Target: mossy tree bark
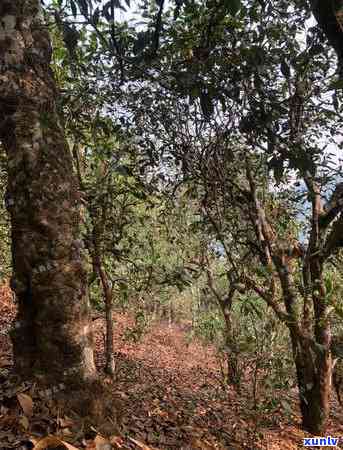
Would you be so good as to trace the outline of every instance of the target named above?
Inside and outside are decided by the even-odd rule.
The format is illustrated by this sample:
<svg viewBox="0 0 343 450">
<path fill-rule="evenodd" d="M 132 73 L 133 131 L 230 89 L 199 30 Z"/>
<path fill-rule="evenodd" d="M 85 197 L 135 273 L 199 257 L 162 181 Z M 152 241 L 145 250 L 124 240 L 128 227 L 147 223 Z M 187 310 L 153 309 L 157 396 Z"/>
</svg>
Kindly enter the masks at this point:
<svg viewBox="0 0 343 450">
<path fill-rule="evenodd" d="M 44 373 L 46 379 L 62 379 L 69 376 L 84 379 L 94 376 L 95 370 L 89 325 L 85 270 L 83 266 L 82 247 L 79 240 L 79 217 L 77 184 L 73 173 L 71 156 L 56 108 L 58 94 L 50 66 L 51 46 L 49 34 L 42 23 L 39 0 L 3 0 L 0 4 L 0 138 L 8 156 L 8 187 L 6 197 L 6 206 L 11 216 L 13 269 L 12 284 L 18 303 L 18 314 L 12 337 L 16 370 L 25 376 L 38 372 Z"/>
</svg>

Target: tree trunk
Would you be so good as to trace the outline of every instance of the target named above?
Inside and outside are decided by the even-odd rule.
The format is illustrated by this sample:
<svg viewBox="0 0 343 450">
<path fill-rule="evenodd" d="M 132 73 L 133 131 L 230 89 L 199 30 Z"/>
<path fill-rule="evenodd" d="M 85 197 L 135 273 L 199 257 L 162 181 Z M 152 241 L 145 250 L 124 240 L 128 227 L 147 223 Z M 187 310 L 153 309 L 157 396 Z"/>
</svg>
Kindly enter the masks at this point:
<svg viewBox="0 0 343 450">
<path fill-rule="evenodd" d="M 231 304 L 227 305 L 221 304 L 221 307 L 224 319 L 225 325 L 225 342 L 227 349 L 226 353 L 227 371 L 227 382 L 233 386 L 239 393 L 240 387 L 240 378 L 239 367 L 238 354 L 235 342 L 232 331 L 231 310 Z"/>
<path fill-rule="evenodd" d="M 113 377 L 115 376 L 115 364 L 113 342 L 114 337 L 113 320 L 113 298 L 112 289 L 110 285 L 109 278 L 103 264 L 101 240 L 103 236 L 104 225 L 106 220 L 106 205 L 103 203 L 101 216 L 99 218 L 98 215 L 97 210 L 91 207 L 89 211 L 92 223 L 92 238 L 93 248 L 90 248 L 94 270 L 97 275 L 99 276 L 104 296 L 106 320 L 106 330 L 105 353 L 106 362 L 105 367 L 105 372 L 109 375 Z"/>
<path fill-rule="evenodd" d="M 302 417 L 302 428 L 310 433 L 322 435 L 325 433 L 330 411 L 331 380 L 332 376 L 332 363 L 330 351 L 330 347 L 326 347 L 316 340 L 317 346 L 315 347 L 309 341 L 299 337 L 290 322 L 289 327 L 298 385 L 300 406 Z M 324 327 L 330 332 L 329 325 L 327 322 Z"/>
<path fill-rule="evenodd" d="M 174 307 L 172 299 L 171 298 L 168 302 L 168 325 L 170 329 L 174 321 Z"/>
<path fill-rule="evenodd" d="M 56 108 L 58 96 L 53 76 L 49 65 L 51 57 L 51 47 L 49 34 L 41 23 L 40 0 L 3 0 L 0 6 L 0 137 L 8 156 L 8 185 L 5 204 L 11 216 L 13 272 L 11 284 L 18 300 L 18 316 L 12 336 L 15 365 L 18 372 L 25 376 L 37 371 L 45 375 L 46 379 L 62 379 L 66 377 L 84 379 L 95 376 L 95 369 L 89 324 L 89 310 L 86 292 L 86 279 L 79 236 L 78 190 L 72 167 L 72 161 Z"/>
<path fill-rule="evenodd" d="M 317 346 L 315 350 L 315 368 L 313 388 L 308 393 L 308 400 L 307 404 L 312 406 L 303 417 L 304 428 L 315 433 L 325 433 L 326 427 L 330 412 L 330 403 L 332 379 L 331 335 L 331 331 L 325 285 L 323 277 L 323 263 L 320 258 L 316 247 L 314 250 L 315 255 L 310 258 L 310 269 L 311 277 L 312 297 L 315 323 L 314 326 L 314 335 Z"/>
<path fill-rule="evenodd" d="M 303 427 L 306 431 L 316 434 L 321 434 L 325 432 L 330 410 L 331 377 L 332 365 L 330 350 L 331 339 L 330 332 L 330 326 L 326 309 L 325 290 L 322 278 L 322 267 L 317 257 L 312 257 L 310 266 L 311 278 L 311 286 L 315 317 L 315 331 L 314 335 L 316 347 L 307 340 L 298 335 L 296 326 L 297 322 L 297 315 L 296 304 L 297 296 L 294 284 L 291 267 L 275 258 L 283 293 L 284 303 L 291 320 L 288 324 L 292 346 L 293 356 L 296 368 Z M 311 336 L 311 328 L 303 329 L 305 335 Z"/>
<path fill-rule="evenodd" d="M 106 272 L 100 264 L 99 273 L 101 280 L 103 288 L 105 300 L 106 327 L 106 347 L 105 351 L 106 355 L 106 359 L 105 372 L 109 375 L 113 377 L 115 376 L 115 365 L 113 342 L 114 337 L 113 320 L 113 311 L 112 290 L 109 284 Z"/>
<path fill-rule="evenodd" d="M 298 382 L 300 406 L 302 415 L 302 425 L 305 430 L 311 433 L 322 435 L 325 433 L 330 411 L 331 375 L 331 358 L 329 352 L 318 350 L 313 360 L 313 352 L 306 346 L 297 346 L 296 355 L 294 355 Z"/>
</svg>

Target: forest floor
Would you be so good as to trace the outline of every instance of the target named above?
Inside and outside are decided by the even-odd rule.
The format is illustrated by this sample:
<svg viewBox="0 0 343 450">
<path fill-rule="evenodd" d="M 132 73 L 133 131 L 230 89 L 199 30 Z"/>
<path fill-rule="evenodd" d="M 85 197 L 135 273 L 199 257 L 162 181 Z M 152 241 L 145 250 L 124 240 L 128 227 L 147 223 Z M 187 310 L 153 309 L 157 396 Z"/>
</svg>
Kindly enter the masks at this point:
<svg viewBox="0 0 343 450">
<path fill-rule="evenodd" d="M 303 448 L 302 442 L 306 435 L 301 431 L 296 392 L 276 392 L 275 397 L 285 400 L 286 410 L 281 406 L 270 412 L 252 409 L 251 383 L 246 381 L 239 395 L 231 389 L 224 389 L 220 382 L 220 368 L 215 349 L 188 338 L 182 327 L 176 325 L 154 324 L 137 343 L 127 339 L 128 330 L 132 329 L 133 321 L 128 315 L 115 314 L 116 331 L 115 346 L 117 364 L 115 382 L 110 384 L 114 396 L 119 399 L 120 433 L 116 432 L 111 438 L 112 447 L 106 447 L 99 438 L 88 440 L 84 437 L 82 446 L 77 444 L 83 440 L 73 434 L 73 420 L 61 417 L 51 408 L 51 403 L 38 407 L 38 403 L 43 401 L 32 394 L 32 386 L 14 386 L 6 377 L 12 364 L 11 350 L 8 332 L 15 311 L 8 294 L 0 290 L 0 382 L 0 450 L 12 448 L 33 448 L 20 446 L 24 436 L 43 435 L 62 433 L 64 440 L 73 443 L 74 447 L 43 446 L 36 446 L 41 450 L 49 448 L 79 448 L 108 450 L 108 448 L 178 450 L 196 449 L 203 450 L 220 449 L 237 450 L 250 449 L 283 450 Z M 326 436 L 338 437 L 343 436 L 343 412 L 333 398 L 332 416 Z M 104 320 L 100 318 L 93 322 L 94 326 L 96 347 L 96 362 L 100 369 L 104 363 Z M 10 400 L 11 396 L 16 398 L 16 411 Z M 34 402 L 36 413 L 32 411 Z"/>
</svg>

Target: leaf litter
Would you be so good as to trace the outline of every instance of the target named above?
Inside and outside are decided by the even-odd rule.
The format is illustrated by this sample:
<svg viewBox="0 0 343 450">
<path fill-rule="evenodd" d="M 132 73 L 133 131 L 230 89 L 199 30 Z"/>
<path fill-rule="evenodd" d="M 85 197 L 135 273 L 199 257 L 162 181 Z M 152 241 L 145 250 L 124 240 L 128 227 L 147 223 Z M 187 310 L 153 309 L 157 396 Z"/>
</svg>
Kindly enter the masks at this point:
<svg viewBox="0 0 343 450">
<path fill-rule="evenodd" d="M 133 325 L 129 315 L 119 314 L 115 315 L 116 331 L 115 345 L 116 359 L 116 376 L 114 381 L 103 376 L 103 381 L 109 386 L 114 397 L 118 399 L 120 422 L 120 428 L 108 426 L 105 433 L 95 426 L 90 429 L 83 426 L 83 417 L 68 417 L 60 409 L 53 396 L 47 397 L 33 384 L 20 382 L 11 372 L 12 354 L 7 331 L 15 314 L 14 306 L 1 290 L 0 295 L 0 330 L 7 330 L 0 337 L 0 431 L 0 449 L 45 450 L 80 449 L 93 450 L 132 449 L 155 450 L 225 450 L 261 449 L 272 450 L 290 450 L 299 448 L 305 435 L 300 428 L 300 418 L 296 397 L 286 400 L 295 413 L 291 421 L 283 416 L 281 410 L 277 420 L 252 411 L 248 385 L 239 396 L 231 389 L 223 389 L 220 380 L 220 371 L 214 348 L 193 340 L 190 344 L 182 327 L 175 325 L 170 327 L 166 324 L 153 324 L 138 343 L 127 341 L 125 332 Z M 104 365 L 104 319 L 94 321 L 97 364 L 100 372 Z M 343 435 L 343 413 L 335 408 L 329 427 L 328 435 L 335 436 Z"/>
</svg>

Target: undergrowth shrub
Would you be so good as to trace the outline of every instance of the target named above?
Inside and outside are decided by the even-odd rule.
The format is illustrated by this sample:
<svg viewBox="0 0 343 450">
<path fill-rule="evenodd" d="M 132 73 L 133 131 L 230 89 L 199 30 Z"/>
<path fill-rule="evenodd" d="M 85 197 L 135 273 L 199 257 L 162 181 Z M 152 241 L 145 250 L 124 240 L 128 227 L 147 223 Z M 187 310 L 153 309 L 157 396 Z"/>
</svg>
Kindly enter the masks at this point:
<svg viewBox="0 0 343 450">
<path fill-rule="evenodd" d="M 225 323 L 219 311 L 213 309 L 209 311 L 199 313 L 193 330 L 189 335 L 189 340 L 194 335 L 206 343 L 215 344 L 221 375 L 220 383 L 226 389 L 228 382 L 228 374 L 234 365 L 237 387 L 237 391 L 242 380 L 249 388 L 253 408 L 257 411 L 261 409 L 268 411 L 283 409 L 286 414 L 290 414 L 289 405 L 285 395 L 279 396 L 280 391 L 287 393 L 295 384 L 295 373 L 291 356 L 290 345 L 287 329 L 275 319 L 273 312 L 269 310 L 261 300 L 252 296 L 248 297 L 242 297 L 234 303 L 232 310 L 232 328 L 230 340 L 226 334 Z"/>
<path fill-rule="evenodd" d="M 149 323 L 149 319 L 147 315 L 142 310 L 138 310 L 135 314 L 134 321 L 134 325 L 130 328 L 126 329 L 123 336 L 125 341 L 130 341 L 135 343 L 139 342 L 147 331 Z"/>
</svg>

